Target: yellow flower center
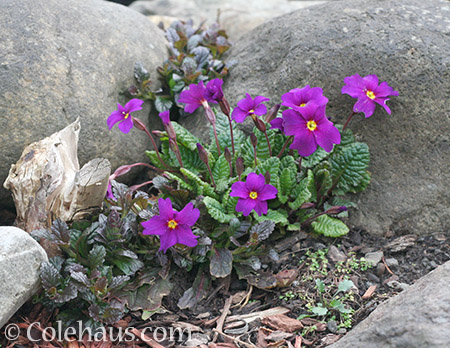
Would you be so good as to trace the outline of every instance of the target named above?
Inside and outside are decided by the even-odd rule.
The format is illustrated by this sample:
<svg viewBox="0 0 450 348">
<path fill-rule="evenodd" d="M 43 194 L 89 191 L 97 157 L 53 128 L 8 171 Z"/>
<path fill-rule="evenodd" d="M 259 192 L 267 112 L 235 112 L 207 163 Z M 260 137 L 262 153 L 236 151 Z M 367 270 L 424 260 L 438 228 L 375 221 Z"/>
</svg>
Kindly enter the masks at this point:
<svg viewBox="0 0 450 348">
<path fill-rule="evenodd" d="M 315 131 L 316 127 L 317 129 L 317 124 L 314 120 L 310 120 L 309 122 L 308 120 L 306 127 L 307 125 L 307 128 L 311 131 Z"/>
<path fill-rule="evenodd" d="M 127 119 L 129 117 L 129 113 L 122 112 L 123 116 L 124 114 L 124 119 Z"/>
<path fill-rule="evenodd" d="M 252 114 L 256 111 L 253 109 L 252 109 L 248 112 L 251 114 Z"/>
<path fill-rule="evenodd" d="M 258 195 L 258 193 L 254 191 L 253 191 L 249 193 L 249 197 L 252 199 L 257 199 Z"/>
<path fill-rule="evenodd" d="M 169 220 L 167 224 L 168 227 L 173 230 L 174 229 L 177 227 L 178 223 L 175 220 L 171 219 L 173 220 Z"/>
<path fill-rule="evenodd" d="M 375 93 L 374 95 L 373 91 L 369 91 L 369 89 L 366 93 L 367 96 L 371 99 L 372 99 L 372 100 L 376 98 Z"/>
<path fill-rule="evenodd" d="M 302 103 L 301 102 L 300 107 L 302 107 L 306 106 L 306 103 Z"/>
</svg>

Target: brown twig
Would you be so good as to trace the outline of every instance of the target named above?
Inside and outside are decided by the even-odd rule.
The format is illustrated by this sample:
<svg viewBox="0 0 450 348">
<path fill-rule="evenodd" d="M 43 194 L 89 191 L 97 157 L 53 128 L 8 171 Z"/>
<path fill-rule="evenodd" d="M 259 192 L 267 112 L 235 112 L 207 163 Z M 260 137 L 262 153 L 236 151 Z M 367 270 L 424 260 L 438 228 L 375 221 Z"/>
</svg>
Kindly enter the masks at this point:
<svg viewBox="0 0 450 348">
<path fill-rule="evenodd" d="M 217 330 L 218 329 L 213 329 L 214 332 L 223 336 L 234 341 L 235 342 L 245 346 L 249 348 L 257 348 L 254 344 L 250 344 L 240 340 L 239 339 L 232 336 L 226 334 L 221 331 Z"/>
<path fill-rule="evenodd" d="M 218 338 L 218 334 L 222 332 L 223 326 L 226 318 L 230 309 L 232 300 L 232 296 L 230 296 L 226 301 L 224 306 L 222 314 L 219 318 L 217 322 L 216 331 L 215 329 L 216 332 L 213 338 L 212 342 L 216 342 L 217 338 Z"/>
</svg>

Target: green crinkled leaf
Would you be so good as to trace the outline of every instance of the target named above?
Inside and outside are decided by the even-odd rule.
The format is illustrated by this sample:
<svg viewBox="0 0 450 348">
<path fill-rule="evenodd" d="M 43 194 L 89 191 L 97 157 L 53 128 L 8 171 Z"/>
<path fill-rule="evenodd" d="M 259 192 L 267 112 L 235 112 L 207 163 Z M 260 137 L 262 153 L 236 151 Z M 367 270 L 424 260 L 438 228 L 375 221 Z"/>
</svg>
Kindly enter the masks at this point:
<svg viewBox="0 0 450 348">
<path fill-rule="evenodd" d="M 287 226 L 287 230 L 290 231 L 298 231 L 296 232 L 300 231 L 301 227 L 299 222 L 297 223 L 291 224 Z"/>
<path fill-rule="evenodd" d="M 238 197 L 234 197 L 230 196 L 231 189 L 224 194 L 223 204 L 225 207 L 227 213 L 231 214 L 235 214 L 236 212 L 236 206 L 239 199 Z"/>
<path fill-rule="evenodd" d="M 166 171 L 165 176 L 170 180 L 177 181 L 182 188 L 192 191 L 194 191 L 194 187 L 186 182 L 186 181 L 175 175 L 171 173 L 167 172 Z M 200 194 L 199 192 L 198 194 Z"/>
<path fill-rule="evenodd" d="M 88 260 L 87 260 L 89 264 L 91 269 L 95 269 L 94 268 L 103 264 L 105 259 L 106 254 L 106 250 L 104 246 L 100 245 L 95 245 L 90 251 L 88 256 Z"/>
<path fill-rule="evenodd" d="M 292 190 L 296 183 L 295 177 L 296 173 L 289 168 L 284 168 L 281 172 L 279 183 L 280 189 L 278 194 L 278 198 L 282 204 L 286 203 Z"/>
<path fill-rule="evenodd" d="M 328 161 L 325 161 L 321 163 L 315 168 L 315 183 L 318 195 L 324 196 L 332 186 L 332 181 L 331 174 L 329 169 L 329 165 Z"/>
<path fill-rule="evenodd" d="M 323 235 L 327 237 L 334 237 L 332 238 L 340 237 L 347 234 L 349 232 L 349 228 L 339 219 L 333 218 L 327 215 L 320 216 L 314 221 L 311 224 L 315 232 Z"/>
<path fill-rule="evenodd" d="M 215 277 L 223 278 L 231 274 L 232 268 L 233 257 L 231 251 L 227 249 L 223 248 L 213 248 L 210 258 L 210 274 Z"/>
<path fill-rule="evenodd" d="M 289 222 L 287 218 L 288 214 L 285 210 L 271 210 L 269 209 L 267 214 L 266 215 L 258 216 L 255 212 L 254 215 L 253 215 L 256 221 L 260 222 L 268 220 L 273 221 L 275 224 L 284 226 L 289 224 Z"/>
<path fill-rule="evenodd" d="M 162 169 L 166 169 L 159 160 L 157 156 L 155 151 L 153 150 L 151 151 L 145 151 L 145 153 L 149 159 L 152 165 L 153 165 L 158 168 Z"/>
<path fill-rule="evenodd" d="M 255 127 L 252 132 L 256 135 L 258 141 L 257 144 L 257 157 L 258 161 L 262 161 L 266 160 L 270 158 L 269 151 L 266 139 L 264 133 L 261 132 Z M 241 151 L 241 154 L 244 160 L 244 164 L 247 166 L 254 166 L 254 150 L 249 136 L 247 138 L 243 144 Z M 267 132 L 269 139 L 270 143 L 272 143 L 275 137 L 275 131 L 268 128 Z"/>
<path fill-rule="evenodd" d="M 330 157 L 331 170 L 331 174 L 333 181 L 338 183 L 336 187 L 340 192 L 353 192 L 358 189 L 359 185 L 363 182 L 362 187 L 366 187 L 371 178 L 368 177 L 367 170 L 370 158 L 369 150 L 367 144 L 358 142 L 342 147 Z"/>
<path fill-rule="evenodd" d="M 278 186 L 279 178 L 280 159 L 276 157 L 272 157 L 259 164 L 256 170 L 256 173 L 265 175 L 267 171 L 268 172 L 270 173 L 271 179 L 270 184 L 271 184 L 276 187 Z"/>
<path fill-rule="evenodd" d="M 197 143 L 201 143 L 200 139 L 199 139 L 183 127 L 176 122 L 172 122 L 177 138 L 177 142 L 181 143 L 183 146 L 191 150 L 192 151 L 197 152 Z"/>
<path fill-rule="evenodd" d="M 339 145 L 336 147 L 339 148 L 348 145 L 355 142 L 355 138 L 350 128 L 346 128 L 344 132 L 342 132 L 343 125 L 336 125 L 336 128 L 340 131 L 341 135 L 341 141 Z"/>
<path fill-rule="evenodd" d="M 223 153 L 225 146 L 232 152 L 232 144 L 231 140 L 230 131 L 229 121 L 227 116 L 221 112 L 213 109 L 216 115 L 216 130 L 221 150 Z M 237 128 L 237 122 L 232 122 L 233 133 L 235 146 L 235 150 L 238 151 L 243 143 L 247 138 L 243 132 Z M 216 157 L 218 156 L 216 143 L 212 127 L 210 127 L 210 142 L 209 149 L 212 154 Z"/>
<path fill-rule="evenodd" d="M 203 202 L 207 208 L 208 212 L 212 218 L 221 223 L 229 223 L 233 217 L 236 217 L 234 215 L 225 213 L 225 210 L 221 203 L 214 199 L 215 198 L 208 197 L 203 198 Z"/>
<path fill-rule="evenodd" d="M 159 113 L 169 110 L 173 106 L 173 102 L 171 99 L 158 96 L 155 101 L 155 107 Z"/>
<path fill-rule="evenodd" d="M 302 159 L 302 167 L 307 168 L 312 168 L 318 164 L 323 160 L 329 155 L 323 148 L 319 147 L 313 154 L 309 156 Z"/>
<path fill-rule="evenodd" d="M 222 153 L 221 155 L 214 164 L 213 168 L 212 169 L 212 174 L 217 185 L 218 185 L 219 182 L 223 181 L 228 182 L 228 180 L 230 176 L 230 169 L 229 164 L 226 159 L 224 154 Z"/>
<path fill-rule="evenodd" d="M 197 151 L 192 151 L 182 145 L 179 148 L 183 165 L 184 168 L 196 174 L 206 170 L 206 166 L 200 159 Z M 169 165 L 177 168 L 179 167 L 179 163 L 174 152 L 170 150 L 170 160 Z"/>
<path fill-rule="evenodd" d="M 144 266 L 143 262 L 138 259 L 132 258 L 125 256 L 121 256 L 115 255 L 113 259 L 111 260 L 125 275 L 129 275 L 130 276 L 134 274 L 140 269 Z"/>
<path fill-rule="evenodd" d="M 314 183 L 314 176 L 311 170 L 308 170 L 306 177 L 302 179 L 300 183 L 292 191 L 292 197 L 296 199 L 288 204 L 290 208 L 296 210 L 300 208 L 302 204 L 309 201 L 313 201 L 313 197 L 311 191 L 310 191 L 312 183 Z"/>
<path fill-rule="evenodd" d="M 213 187 L 208 183 L 202 180 L 199 176 L 185 168 L 180 168 L 181 173 L 183 174 L 192 182 L 198 187 L 198 194 L 204 194 L 213 197 L 217 197 L 217 195 L 214 191 Z"/>
</svg>

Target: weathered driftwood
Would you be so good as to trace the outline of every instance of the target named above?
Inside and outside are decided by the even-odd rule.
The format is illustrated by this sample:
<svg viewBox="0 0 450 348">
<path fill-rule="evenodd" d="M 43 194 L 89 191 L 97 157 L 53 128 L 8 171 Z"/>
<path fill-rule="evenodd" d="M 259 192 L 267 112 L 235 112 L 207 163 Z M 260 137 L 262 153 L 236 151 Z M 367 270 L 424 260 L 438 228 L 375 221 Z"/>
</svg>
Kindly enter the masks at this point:
<svg viewBox="0 0 450 348">
<path fill-rule="evenodd" d="M 112 167 L 107 159 L 95 159 L 88 162 L 80 171 L 77 153 L 78 142 L 80 127 L 80 123 L 78 119 L 66 128 L 40 141 L 27 146 L 18 162 L 12 165 L 8 177 L 3 186 L 12 192 L 17 212 L 16 225 L 30 233 L 34 229 L 48 228 L 54 219 L 59 218 L 65 221 L 72 221 L 80 218 L 92 209 L 100 206 L 106 193 L 108 180 Z"/>
</svg>

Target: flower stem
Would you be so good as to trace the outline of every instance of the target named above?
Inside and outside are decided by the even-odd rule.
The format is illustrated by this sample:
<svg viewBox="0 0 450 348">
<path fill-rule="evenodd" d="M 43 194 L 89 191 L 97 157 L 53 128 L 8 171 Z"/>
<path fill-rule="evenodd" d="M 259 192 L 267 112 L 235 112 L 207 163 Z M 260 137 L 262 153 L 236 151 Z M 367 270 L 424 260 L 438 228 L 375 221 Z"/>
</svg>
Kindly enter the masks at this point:
<svg viewBox="0 0 450 348">
<path fill-rule="evenodd" d="M 143 123 L 143 122 L 138 119 L 134 118 L 133 118 L 135 125 L 136 123 L 140 126 L 138 128 L 142 130 L 147 134 L 151 141 L 157 156 L 160 162 L 166 169 L 170 169 L 160 156 L 158 148 L 154 139 L 150 132 L 149 132 L 147 128 Z"/>
<path fill-rule="evenodd" d="M 230 133 L 232 148 L 233 157 L 235 154 L 235 150 L 234 137 L 232 123 L 231 117 L 228 114 L 227 116 L 229 121 Z"/>
<path fill-rule="evenodd" d="M 280 152 L 277 156 L 278 158 L 282 158 L 281 157 L 285 150 L 292 138 L 292 136 L 289 136 L 283 146 Z"/>
<path fill-rule="evenodd" d="M 307 219 L 303 222 L 302 221 L 301 226 L 304 226 L 309 224 L 314 220 L 320 216 L 327 214 L 327 212 L 325 211 L 320 213 L 319 213 Z"/>
<path fill-rule="evenodd" d="M 184 167 L 183 164 L 181 156 L 181 153 L 177 142 L 175 140 L 176 152 L 176 156 L 181 168 Z"/>
<path fill-rule="evenodd" d="M 222 155 L 221 154 L 220 145 L 218 139 L 216 128 L 216 126 L 214 122 L 212 125 L 213 126 L 213 130 L 215 138 L 217 148 L 218 152 L 218 156 Z M 234 147 L 233 148 L 234 150 Z"/>
<path fill-rule="evenodd" d="M 216 189 L 216 184 L 214 179 L 212 173 L 210 166 L 208 162 L 204 163 L 206 164 L 209 174 L 211 178 L 212 186 L 213 184 L 214 189 Z"/>
<path fill-rule="evenodd" d="M 349 116 L 344 125 L 342 131 L 344 131 L 349 124 L 352 118 L 356 113 L 357 112 L 352 111 L 351 115 Z"/>
<path fill-rule="evenodd" d="M 272 156 L 272 151 L 269 139 L 267 133 L 267 131 L 264 131 L 264 133 L 268 146 L 269 154 L 271 158 Z"/>
</svg>

